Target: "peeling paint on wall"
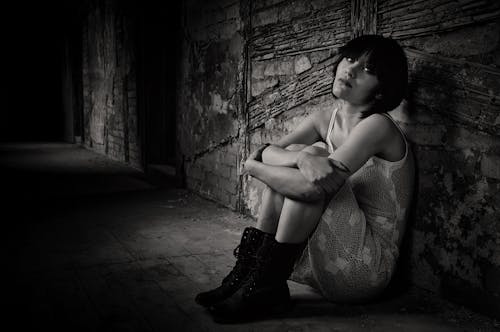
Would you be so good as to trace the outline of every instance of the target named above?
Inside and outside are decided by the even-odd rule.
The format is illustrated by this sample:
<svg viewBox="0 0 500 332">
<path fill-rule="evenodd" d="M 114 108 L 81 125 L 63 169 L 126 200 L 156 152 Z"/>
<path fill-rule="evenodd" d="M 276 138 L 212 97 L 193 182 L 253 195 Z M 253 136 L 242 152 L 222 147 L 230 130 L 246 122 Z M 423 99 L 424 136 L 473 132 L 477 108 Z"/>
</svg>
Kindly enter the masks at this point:
<svg viewBox="0 0 500 332">
<path fill-rule="evenodd" d="M 240 17 L 240 3 L 236 1 L 225 1 L 209 3 L 191 1 L 186 2 L 184 31 L 186 37 L 183 44 L 184 61 L 178 94 L 178 104 L 179 114 L 177 128 L 181 138 L 180 146 L 186 168 L 186 180 L 188 187 L 235 210 L 239 206 L 240 188 L 239 159 L 244 143 L 244 138 L 241 134 L 244 126 L 244 119 L 241 102 L 241 96 L 243 89 L 244 48 L 243 31 L 244 24 Z"/>
<path fill-rule="evenodd" d="M 107 1 L 89 2 L 87 16 L 84 23 L 83 40 L 83 63 L 84 117 L 85 145 L 97 152 L 103 153 L 113 159 L 127 163 L 141 169 L 141 150 L 139 144 L 135 86 L 136 82 L 132 71 L 135 65 L 134 58 L 135 51 L 132 36 L 132 32 L 134 28 L 133 22 L 128 20 L 116 1 L 108 0 Z"/>
</svg>

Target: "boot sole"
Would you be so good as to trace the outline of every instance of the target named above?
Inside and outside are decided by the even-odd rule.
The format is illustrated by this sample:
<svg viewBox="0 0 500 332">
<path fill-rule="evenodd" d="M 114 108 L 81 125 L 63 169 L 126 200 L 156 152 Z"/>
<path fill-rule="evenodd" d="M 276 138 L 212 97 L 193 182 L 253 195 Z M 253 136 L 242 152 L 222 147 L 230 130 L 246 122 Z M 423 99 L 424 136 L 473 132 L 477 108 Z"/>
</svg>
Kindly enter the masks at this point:
<svg viewBox="0 0 500 332">
<path fill-rule="evenodd" d="M 285 303 L 279 303 L 270 307 L 265 308 L 261 310 L 257 311 L 250 312 L 244 315 L 233 315 L 229 316 L 213 314 L 213 321 L 219 324 L 238 324 L 261 320 L 275 319 L 284 318 L 285 314 L 289 312 L 293 309 L 294 305 L 293 301 L 288 301 Z"/>
<path fill-rule="evenodd" d="M 236 293 L 237 289 L 234 291 L 222 298 L 222 297 L 216 301 L 212 301 L 208 303 L 206 303 L 202 301 L 197 297 L 195 297 L 194 301 L 199 305 L 207 309 L 216 305 L 222 302 L 230 297 L 235 293 Z"/>
</svg>

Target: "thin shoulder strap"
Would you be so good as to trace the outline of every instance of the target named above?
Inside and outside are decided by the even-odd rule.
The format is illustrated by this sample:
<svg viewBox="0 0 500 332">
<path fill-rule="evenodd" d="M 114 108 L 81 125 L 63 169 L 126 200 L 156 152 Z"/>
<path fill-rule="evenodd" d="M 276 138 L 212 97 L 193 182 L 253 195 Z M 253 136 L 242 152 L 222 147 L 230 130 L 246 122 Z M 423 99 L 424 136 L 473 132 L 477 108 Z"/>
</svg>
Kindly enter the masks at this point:
<svg viewBox="0 0 500 332">
<path fill-rule="evenodd" d="M 405 142 L 406 143 L 407 143 L 407 139 L 405 134 L 404 132 L 395 119 L 389 114 L 385 112 L 384 113 L 380 113 L 382 114 L 389 118 L 395 126 L 398 129 L 402 136 Z"/>
<path fill-rule="evenodd" d="M 405 145 L 405 155 L 403 159 L 405 159 L 408 154 L 409 148 L 409 143 L 406 137 L 406 135 L 402 129 L 399 125 L 391 115 L 385 112 L 382 114 L 389 118 L 399 131 L 404 141 Z"/>
<path fill-rule="evenodd" d="M 335 151 L 334 150 L 334 148 L 330 138 L 331 133 L 334 125 L 336 114 L 338 110 L 338 106 L 333 110 L 332 115 L 329 124 L 328 130 L 327 132 L 326 141 L 329 147 L 331 152 Z"/>
</svg>

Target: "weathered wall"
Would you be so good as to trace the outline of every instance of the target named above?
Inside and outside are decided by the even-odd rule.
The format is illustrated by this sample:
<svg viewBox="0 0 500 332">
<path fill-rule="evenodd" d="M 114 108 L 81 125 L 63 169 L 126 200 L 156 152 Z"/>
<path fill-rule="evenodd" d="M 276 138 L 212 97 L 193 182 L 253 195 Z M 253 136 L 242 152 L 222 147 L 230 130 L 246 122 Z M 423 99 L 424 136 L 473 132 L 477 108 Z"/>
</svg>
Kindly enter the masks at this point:
<svg viewBox="0 0 500 332">
<path fill-rule="evenodd" d="M 449 1 L 436 1 L 432 11 L 422 5 L 409 6 L 404 13 L 391 1 L 379 3 L 378 14 L 378 32 L 391 35 L 399 40 L 406 48 L 410 64 L 411 102 L 414 112 L 405 125 L 408 134 L 416 144 L 420 183 L 416 218 L 412 231 L 411 264 L 413 281 L 417 284 L 473 306 L 482 311 L 500 316 L 500 210 L 500 139 L 500 61 L 500 3 L 493 1 L 477 1 L 460 4 Z M 402 25 L 401 14 L 412 19 Z"/>
<path fill-rule="evenodd" d="M 134 16 L 127 13 L 127 6 L 122 3 L 112 0 L 86 1 L 87 12 L 83 25 L 83 66 L 84 140 L 85 145 L 95 151 L 105 154 L 113 159 L 125 162 L 141 169 L 141 153 L 138 134 L 138 123 L 136 93 L 135 55 L 134 34 L 135 25 Z"/>
<path fill-rule="evenodd" d="M 237 171 L 248 152 L 263 142 L 272 142 L 292 130 L 308 114 L 331 105 L 332 59 L 340 45 L 354 36 L 365 33 L 377 33 L 397 39 L 405 48 L 409 60 L 411 93 L 404 104 L 392 112 L 414 144 L 419 166 L 419 182 L 416 215 L 410 230 L 412 282 L 420 286 L 456 298 L 487 312 L 493 312 L 500 307 L 500 290 L 497 282 L 500 278 L 500 142 L 499 138 L 500 114 L 500 4 L 495 1 L 436 1 L 290 0 L 261 0 L 251 2 L 250 9 L 246 1 L 214 1 L 202 6 L 192 1 L 187 3 L 182 86 L 180 90 L 179 119 L 189 187 L 232 207 L 237 207 L 255 216 L 258 211 L 263 186 L 256 180 L 239 177 Z M 474 294 L 481 294 L 484 305 L 474 299 Z"/>
<path fill-rule="evenodd" d="M 250 81 L 250 101 L 248 105 L 248 130 L 250 150 L 265 142 L 273 142 L 292 130 L 309 114 L 320 109 L 331 107 L 334 98 L 330 92 L 332 79 L 332 58 L 336 53 L 336 49 L 351 38 L 350 4 L 349 0 L 342 1 L 258 1 L 252 9 L 252 17 L 251 38 L 249 43 Z M 251 179 L 245 183 L 245 203 L 250 213 L 256 217 L 261 203 L 263 185 L 259 180 Z"/>
<path fill-rule="evenodd" d="M 228 0 L 224 1 L 185 1 L 185 19 L 182 64 L 178 92 L 178 134 L 180 138 L 180 148 L 184 159 L 187 187 L 236 210 L 239 204 L 240 182 L 238 169 L 244 146 L 244 117 L 242 99 L 244 95 L 244 29 L 245 25 L 240 16 L 241 6 L 239 1 Z"/>
</svg>

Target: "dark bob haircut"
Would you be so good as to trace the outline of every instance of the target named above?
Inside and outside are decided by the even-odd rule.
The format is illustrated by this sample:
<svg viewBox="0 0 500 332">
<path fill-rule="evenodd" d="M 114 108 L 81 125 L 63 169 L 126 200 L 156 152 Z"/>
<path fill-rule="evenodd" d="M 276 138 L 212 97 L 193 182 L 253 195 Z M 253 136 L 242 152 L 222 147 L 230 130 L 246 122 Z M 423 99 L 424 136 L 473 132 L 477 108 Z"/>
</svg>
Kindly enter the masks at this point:
<svg viewBox="0 0 500 332">
<path fill-rule="evenodd" d="M 405 96 L 408 84 L 408 65 L 406 56 L 402 48 L 395 40 L 377 35 L 365 35 L 356 38 L 350 41 L 345 45 L 339 49 L 339 57 L 334 64 L 334 74 L 336 73 L 337 67 L 341 60 L 346 57 L 357 59 L 364 55 L 367 55 L 367 66 L 373 70 L 379 81 L 380 86 L 377 93 L 381 94 L 381 98 L 376 98 L 374 105 L 369 111 L 363 113 L 360 117 L 364 118 L 372 114 L 390 111 L 398 106 Z"/>
</svg>

